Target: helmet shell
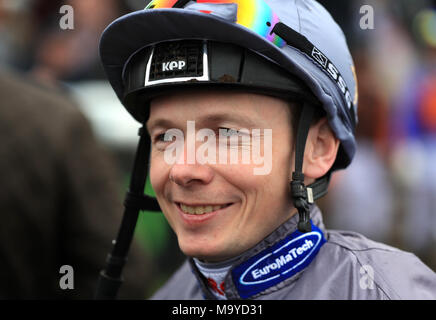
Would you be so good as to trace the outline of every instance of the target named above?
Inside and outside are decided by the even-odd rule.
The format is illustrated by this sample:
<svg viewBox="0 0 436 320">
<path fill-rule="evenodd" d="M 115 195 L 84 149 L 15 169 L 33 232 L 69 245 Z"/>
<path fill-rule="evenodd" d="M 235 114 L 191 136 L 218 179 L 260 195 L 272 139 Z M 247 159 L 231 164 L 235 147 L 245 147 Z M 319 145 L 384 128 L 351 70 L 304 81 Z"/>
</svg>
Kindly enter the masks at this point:
<svg viewBox="0 0 436 320">
<path fill-rule="evenodd" d="M 230 12 L 228 5 L 221 14 L 219 7 L 210 14 L 197 11 L 204 4 L 209 9 L 214 4 L 189 2 L 184 8 L 154 9 L 141 10 L 122 16 L 110 24 L 103 32 L 100 43 L 100 56 L 109 81 L 121 102 L 124 103 L 125 89 L 123 82 L 123 70 L 132 56 L 143 48 L 160 42 L 187 39 L 202 39 L 229 43 L 245 47 L 274 62 L 303 81 L 316 97 L 325 111 L 330 126 L 341 143 L 334 169 L 345 168 L 351 162 L 356 150 L 354 132 L 357 121 L 357 110 L 351 110 L 338 83 L 332 78 L 327 69 L 320 66 L 319 59 L 325 57 L 331 62 L 340 74 L 353 100 L 353 108 L 357 108 L 357 86 L 353 61 L 344 34 L 328 12 L 318 2 L 311 0 L 264 0 L 283 23 L 307 38 L 320 51 L 319 55 L 310 55 L 294 47 L 287 45 L 281 48 L 249 29 L 234 22 L 235 12 Z M 195 5 L 195 11 L 191 6 Z"/>
</svg>

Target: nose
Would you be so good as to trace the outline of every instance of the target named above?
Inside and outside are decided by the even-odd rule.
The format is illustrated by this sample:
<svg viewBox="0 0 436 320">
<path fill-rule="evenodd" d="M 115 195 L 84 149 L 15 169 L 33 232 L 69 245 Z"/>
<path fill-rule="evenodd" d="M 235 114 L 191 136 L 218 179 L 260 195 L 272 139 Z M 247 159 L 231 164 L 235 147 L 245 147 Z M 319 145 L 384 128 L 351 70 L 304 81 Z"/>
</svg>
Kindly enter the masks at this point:
<svg viewBox="0 0 436 320">
<path fill-rule="evenodd" d="M 169 173 L 169 179 L 178 185 L 183 187 L 187 187 L 191 186 L 195 184 L 206 184 L 210 183 L 213 177 L 213 170 L 207 165 L 197 164 L 174 164 Z"/>
<path fill-rule="evenodd" d="M 188 132 L 186 133 L 187 137 L 183 144 L 184 152 L 178 155 L 184 160 L 182 161 L 176 161 L 171 168 L 169 174 L 169 180 L 183 187 L 188 187 L 192 185 L 199 184 L 206 185 L 212 181 L 214 174 L 214 169 L 207 164 L 199 163 L 197 159 L 197 150 L 195 128 L 191 131 L 189 129 L 189 122 L 188 125 Z"/>
</svg>

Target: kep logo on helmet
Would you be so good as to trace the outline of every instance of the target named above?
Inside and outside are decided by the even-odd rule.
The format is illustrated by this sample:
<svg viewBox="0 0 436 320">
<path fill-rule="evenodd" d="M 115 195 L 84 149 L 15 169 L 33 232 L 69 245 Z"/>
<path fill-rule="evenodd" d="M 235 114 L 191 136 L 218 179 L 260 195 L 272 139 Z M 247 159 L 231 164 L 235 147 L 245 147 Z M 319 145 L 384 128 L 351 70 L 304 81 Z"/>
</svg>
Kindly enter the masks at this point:
<svg viewBox="0 0 436 320">
<path fill-rule="evenodd" d="M 179 70 L 183 70 L 186 69 L 186 61 L 182 60 L 178 60 L 180 61 L 175 61 L 163 62 L 162 65 L 162 71 L 164 72 L 168 71 L 172 71 L 175 69 Z"/>
</svg>

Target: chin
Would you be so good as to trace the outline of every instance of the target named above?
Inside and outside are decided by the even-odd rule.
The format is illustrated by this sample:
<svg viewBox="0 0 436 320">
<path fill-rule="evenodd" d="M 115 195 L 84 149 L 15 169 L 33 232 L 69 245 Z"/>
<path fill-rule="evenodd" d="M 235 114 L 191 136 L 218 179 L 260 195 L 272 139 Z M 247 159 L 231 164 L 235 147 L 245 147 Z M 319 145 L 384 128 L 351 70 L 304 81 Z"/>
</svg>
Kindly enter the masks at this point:
<svg viewBox="0 0 436 320">
<path fill-rule="evenodd" d="M 223 252 L 226 251 L 215 244 L 202 242 L 193 244 L 194 243 L 184 243 L 179 240 L 179 246 L 181 250 L 186 256 L 190 257 L 194 257 L 202 260 L 209 261 L 218 261 L 222 260 L 225 255 Z"/>
</svg>

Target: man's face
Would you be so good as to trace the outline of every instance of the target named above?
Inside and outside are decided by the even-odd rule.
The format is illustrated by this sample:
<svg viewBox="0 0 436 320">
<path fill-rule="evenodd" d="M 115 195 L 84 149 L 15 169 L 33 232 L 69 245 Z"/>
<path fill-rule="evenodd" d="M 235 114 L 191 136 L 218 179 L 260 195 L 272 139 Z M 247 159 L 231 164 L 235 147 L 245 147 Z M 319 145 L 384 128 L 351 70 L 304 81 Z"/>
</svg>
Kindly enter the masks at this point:
<svg viewBox="0 0 436 320">
<path fill-rule="evenodd" d="M 147 125 L 152 141 L 150 179 L 161 208 L 169 223 L 177 235 L 180 248 L 187 255 L 210 261 L 219 261 L 233 257 L 252 247 L 295 213 L 289 193 L 289 178 L 292 167 L 292 139 L 289 104 L 281 99 L 248 93 L 213 91 L 194 91 L 159 97 L 151 102 L 150 116 Z M 188 163 L 188 140 L 195 141 L 195 135 L 187 129 L 187 121 L 195 121 L 195 131 L 206 128 L 211 129 L 216 135 L 216 163 Z M 240 155 L 238 163 L 224 163 L 218 160 L 218 153 L 226 150 L 230 159 L 230 150 L 251 150 L 254 146 L 254 139 L 259 139 L 261 153 L 271 152 L 270 172 L 266 174 L 255 174 L 253 169 L 260 166 L 252 160 L 248 163 L 242 163 Z M 170 129 L 179 129 L 184 135 L 183 151 L 176 163 L 169 163 L 164 155 L 172 141 L 163 141 L 163 134 Z M 222 128 L 235 129 L 248 129 L 250 142 L 245 141 L 231 146 L 229 141 L 223 143 L 218 140 L 219 132 Z M 271 129 L 273 139 L 267 139 L 264 129 Z M 196 141 L 194 145 L 197 152 L 205 142 Z M 272 141 L 269 151 L 265 144 Z M 253 129 L 258 129 L 259 134 L 253 134 Z"/>
</svg>

